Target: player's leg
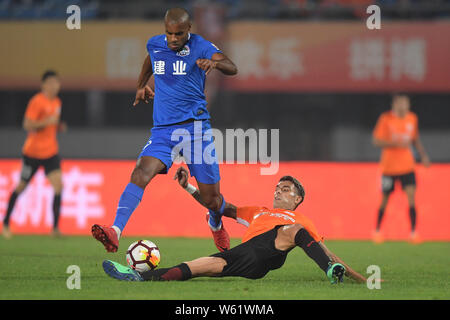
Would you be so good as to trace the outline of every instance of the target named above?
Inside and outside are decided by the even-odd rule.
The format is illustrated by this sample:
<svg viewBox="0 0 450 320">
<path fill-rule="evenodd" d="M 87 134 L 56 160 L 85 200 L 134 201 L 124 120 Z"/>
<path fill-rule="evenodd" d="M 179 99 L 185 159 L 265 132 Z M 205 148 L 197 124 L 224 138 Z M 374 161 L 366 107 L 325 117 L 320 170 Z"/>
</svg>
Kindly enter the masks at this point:
<svg viewBox="0 0 450 320">
<path fill-rule="evenodd" d="M 381 225 L 388 202 L 391 194 L 394 189 L 395 181 L 395 177 L 383 175 L 381 181 L 382 198 L 378 210 L 377 218 L 376 223 L 376 227 L 372 237 L 375 243 L 382 243 L 384 240 L 382 235 L 380 231 Z"/>
<path fill-rule="evenodd" d="M 53 188 L 54 192 L 54 196 L 52 205 L 53 213 L 53 235 L 58 236 L 60 235 L 58 227 L 61 207 L 61 198 L 63 186 L 62 178 L 62 174 L 59 155 L 53 157 L 42 162 L 45 170 L 46 176 Z"/>
<path fill-rule="evenodd" d="M 217 257 L 202 257 L 188 262 L 182 263 L 176 266 L 168 268 L 163 268 L 147 271 L 140 274 L 145 281 L 173 281 L 171 280 L 181 281 L 188 280 L 195 277 L 215 277 L 220 275 L 226 263 L 224 259 Z"/>
<path fill-rule="evenodd" d="M 411 228 L 411 234 L 410 238 L 411 242 L 416 243 L 420 243 L 421 241 L 416 231 L 416 223 L 417 217 L 415 201 L 416 185 L 415 172 L 402 176 L 400 180 L 401 180 L 402 186 L 407 196 L 409 207 L 409 213 Z"/>
<path fill-rule="evenodd" d="M 16 201 L 19 196 L 26 188 L 29 182 L 37 171 L 39 167 L 39 163 L 34 159 L 28 158 L 30 157 L 23 156 L 21 174 L 19 183 L 9 197 L 7 209 L 3 222 L 3 229 L 2 233 L 5 238 L 11 238 L 11 233 L 9 227 L 10 218 L 15 206 Z"/>
<path fill-rule="evenodd" d="M 92 226 L 92 234 L 97 240 L 103 243 L 108 252 L 116 252 L 118 248 L 118 244 L 120 236 L 130 217 L 137 207 L 141 200 L 146 186 L 155 176 L 166 169 L 166 165 L 159 159 L 152 156 L 140 156 L 131 175 L 130 181 L 125 188 L 119 200 L 115 218 L 112 227 L 102 226 L 96 224 Z"/>
<path fill-rule="evenodd" d="M 159 173 L 166 173 L 172 164 L 171 155 L 172 150 L 167 137 L 169 133 L 167 128 L 153 127 L 151 136 L 139 155 L 136 165 L 131 175 L 130 181 L 125 188 L 119 200 L 115 217 L 112 227 L 107 226 L 93 225 L 91 230 L 94 237 L 103 244 L 108 252 L 116 252 L 119 244 L 119 239 L 130 217 L 137 207 L 141 200 L 145 189 L 149 182 Z"/>
<path fill-rule="evenodd" d="M 201 127 L 203 135 L 198 136 L 197 129 L 198 122 L 194 124 L 194 128 L 189 128 L 194 136 L 192 141 L 190 158 L 184 154 L 191 175 L 196 179 L 200 195 L 204 204 L 209 210 L 207 218 L 217 248 L 221 251 L 228 250 L 230 246 L 229 236 L 222 223 L 222 217 L 225 207 L 226 202 L 223 196 L 220 192 L 220 175 L 218 163 L 216 156 L 214 143 L 210 126 L 209 121 L 203 121 Z M 197 159 L 202 159 L 199 164 Z"/>
<path fill-rule="evenodd" d="M 390 192 L 382 192 L 382 197 L 378 212 L 378 214 L 376 224 L 376 231 L 378 232 L 380 229 L 383 217 L 384 217 L 384 213 L 390 197 Z"/>
<path fill-rule="evenodd" d="M 207 214 L 207 220 L 214 239 L 215 244 L 219 251 L 230 250 L 230 238 L 221 220 L 224 212 L 226 202 L 223 196 L 220 192 L 220 185 L 218 181 L 216 184 L 206 184 L 198 181 L 197 178 L 197 183 L 199 190 L 200 195 L 204 204 L 209 210 Z"/>
<path fill-rule="evenodd" d="M 63 186 L 62 179 L 62 173 L 61 169 L 53 170 L 47 174 L 47 177 L 54 190 L 54 194 L 52 206 L 53 212 L 53 235 L 58 236 L 59 234 L 59 227 L 58 229 L 60 215 L 61 205 L 61 198 Z"/>
<path fill-rule="evenodd" d="M 297 246 L 301 248 L 325 273 L 332 283 L 338 282 L 342 282 L 345 270 L 345 269 L 341 264 L 333 262 L 320 245 L 302 225 L 298 224 L 294 224 L 281 227 L 277 230 L 277 236 L 275 240 L 275 248 L 282 251 L 287 251 Z"/>
<path fill-rule="evenodd" d="M 224 259 L 217 257 L 202 257 L 189 262 L 184 263 L 168 268 L 160 268 L 140 273 L 128 267 L 106 259 L 103 263 L 103 269 L 108 275 L 116 279 L 130 281 L 181 281 L 188 280 L 194 277 L 210 277 L 219 276 L 226 264 Z"/>
<path fill-rule="evenodd" d="M 122 232 L 129 218 L 141 201 L 144 190 L 150 181 L 159 173 L 166 169 L 166 165 L 159 159 L 151 156 L 141 156 L 138 160 L 134 169 L 131 175 L 130 182 L 126 187 L 119 200 L 116 216 L 113 226 L 117 227 Z"/>
<path fill-rule="evenodd" d="M 409 213 L 411 225 L 411 232 L 415 232 L 416 224 L 416 213 L 415 198 L 416 186 L 414 185 L 408 185 L 404 187 L 404 190 L 407 196 L 409 207 Z"/>
</svg>

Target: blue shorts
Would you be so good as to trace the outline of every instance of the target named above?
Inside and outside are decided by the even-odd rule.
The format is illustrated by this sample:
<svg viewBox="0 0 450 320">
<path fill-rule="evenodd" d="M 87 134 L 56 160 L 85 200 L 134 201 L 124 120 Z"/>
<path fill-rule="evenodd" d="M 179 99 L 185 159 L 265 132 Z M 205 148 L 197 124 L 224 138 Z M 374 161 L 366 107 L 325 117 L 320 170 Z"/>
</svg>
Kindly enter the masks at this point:
<svg viewBox="0 0 450 320">
<path fill-rule="evenodd" d="M 160 160 L 164 163 L 166 167 L 162 174 L 166 174 L 171 167 L 175 159 L 179 156 L 183 156 L 186 163 L 190 171 L 191 176 L 195 177 L 198 182 L 208 184 L 216 184 L 220 179 L 219 170 L 211 127 L 209 120 L 198 120 L 189 123 L 154 127 L 151 130 L 151 135 L 147 143 L 138 157 L 151 156 Z"/>
</svg>

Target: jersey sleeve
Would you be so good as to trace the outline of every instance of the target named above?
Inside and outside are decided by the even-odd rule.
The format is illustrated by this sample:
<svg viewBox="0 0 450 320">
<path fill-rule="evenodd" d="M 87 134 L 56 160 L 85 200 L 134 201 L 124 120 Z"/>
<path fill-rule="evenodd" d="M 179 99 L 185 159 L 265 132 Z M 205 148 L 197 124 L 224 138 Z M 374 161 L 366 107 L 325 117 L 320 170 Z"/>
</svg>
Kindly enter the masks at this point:
<svg viewBox="0 0 450 320">
<path fill-rule="evenodd" d="M 39 120 L 39 118 L 41 111 L 41 104 L 37 98 L 35 97 L 31 99 L 28 104 L 25 113 L 25 118 L 35 121 Z"/>
<path fill-rule="evenodd" d="M 211 59 L 213 55 L 213 54 L 218 53 L 222 53 L 222 52 L 216 45 L 209 41 L 203 39 L 202 42 L 202 48 L 203 46 L 202 53 L 202 57 L 205 59 Z"/>
<path fill-rule="evenodd" d="M 380 140 L 387 140 L 388 138 L 388 132 L 387 123 L 385 115 L 381 115 L 378 120 L 376 124 L 375 128 L 373 132 L 373 137 Z"/>
<path fill-rule="evenodd" d="M 154 38 L 156 37 L 153 37 L 149 39 L 146 46 L 147 52 L 150 56 L 152 50 L 154 47 Z"/>
<path fill-rule="evenodd" d="M 255 213 L 261 207 L 252 206 L 248 206 L 250 207 L 239 207 L 237 208 L 236 217 L 237 222 L 246 226 L 249 226 L 252 221 L 253 221 L 253 217 Z"/>
<path fill-rule="evenodd" d="M 320 235 L 315 226 L 311 220 L 305 216 L 301 215 L 302 216 L 297 216 L 296 221 L 298 223 L 302 225 L 308 232 L 313 238 L 316 242 L 322 241 L 324 240 L 323 236 Z"/>
<path fill-rule="evenodd" d="M 146 45 L 146 49 L 151 61 L 153 61 L 153 53 L 154 49 L 158 46 L 158 36 L 152 36 L 148 41 Z M 153 67 L 153 62 L 152 64 L 152 69 Z"/>
</svg>

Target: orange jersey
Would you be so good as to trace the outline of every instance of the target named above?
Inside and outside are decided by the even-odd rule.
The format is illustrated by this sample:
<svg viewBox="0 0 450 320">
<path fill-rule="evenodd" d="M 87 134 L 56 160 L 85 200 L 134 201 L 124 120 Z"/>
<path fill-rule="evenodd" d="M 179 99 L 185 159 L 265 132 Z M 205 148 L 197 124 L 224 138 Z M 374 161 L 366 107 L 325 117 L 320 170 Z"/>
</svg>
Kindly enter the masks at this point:
<svg viewBox="0 0 450 320">
<path fill-rule="evenodd" d="M 31 158 L 44 159 L 52 157 L 58 153 L 57 132 L 58 125 L 49 125 L 40 130 L 29 132 L 22 150 L 23 154 Z M 57 97 L 53 99 L 49 99 L 42 93 L 38 93 L 31 98 L 28 104 L 25 114 L 25 118 L 35 121 L 39 121 L 54 115 L 59 116 L 61 109 L 61 100 Z"/>
<path fill-rule="evenodd" d="M 314 225 L 310 219 L 300 213 L 297 213 L 293 211 L 282 209 L 269 209 L 265 207 L 239 207 L 237 210 L 237 221 L 242 224 L 246 225 L 248 228 L 241 242 L 245 242 L 258 235 L 268 231 L 279 225 L 300 224 L 307 230 L 316 241 L 321 241 L 324 239 L 318 233 Z"/>
<path fill-rule="evenodd" d="M 379 118 L 373 133 L 374 138 L 389 142 L 407 142 L 416 140 L 418 136 L 418 121 L 417 117 L 414 113 L 410 112 L 404 117 L 400 118 L 391 111 L 383 113 Z M 410 147 L 386 147 L 382 150 L 380 163 L 381 165 L 382 173 L 386 175 L 400 175 L 414 171 L 415 161 L 412 151 Z"/>
</svg>

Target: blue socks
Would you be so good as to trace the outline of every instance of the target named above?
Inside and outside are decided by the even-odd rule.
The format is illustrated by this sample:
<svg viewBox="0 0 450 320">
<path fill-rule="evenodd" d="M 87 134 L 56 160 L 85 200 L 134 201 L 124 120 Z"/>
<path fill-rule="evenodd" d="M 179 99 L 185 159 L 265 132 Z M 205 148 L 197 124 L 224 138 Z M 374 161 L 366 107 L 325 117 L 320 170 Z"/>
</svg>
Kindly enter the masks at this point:
<svg viewBox="0 0 450 320">
<path fill-rule="evenodd" d="M 126 225 L 130 217 L 140 202 L 142 198 L 144 190 L 133 183 L 129 183 L 122 194 L 119 201 L 113 226 L 116 226 L 122 232 Z M 209 219 L 208 223 L 212 230 L 216 231 L 220 230 L 222 223 L 221 218 L 223 214 L 225 207 L 226 202 L 221 194 L 222 198 L 222 203 L 220 209 L 216 212 L 209 210 Z"/>
<path fill-rule="evenodd" d="M 138 186 L 130 182 L 126 187 L 120 198 L 116 213 L 116 216 L 114 221 L 113 226 L 117 226 L 122 232 L 131 215 L 134 211 L 140 202 L 142 198 L 144 190 Z"/>
<path fill-rule="evenodd" d="M 210 227 L 213 231 L 217 231 L 220 230 L 222 223 L 221 218 L 223 214 L 225 207 L 226 202 L 225 201 L 223 195 L 221 195 L 222 197 L 222 204 L 218 212 L 215 212 L 211 210 L 209 210 L 209 219 L 208 223 Z"/>
</svg>

